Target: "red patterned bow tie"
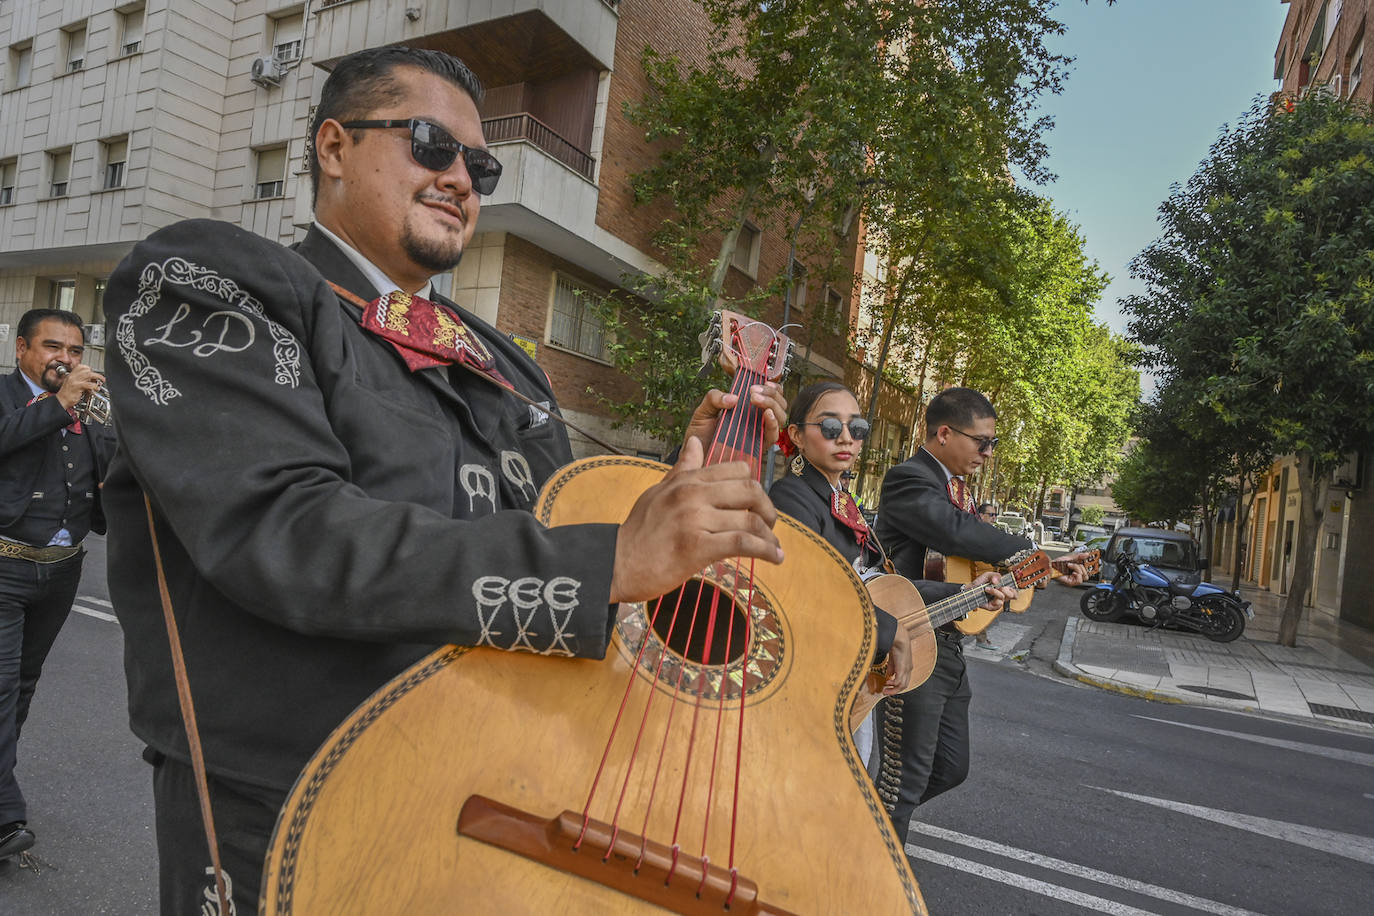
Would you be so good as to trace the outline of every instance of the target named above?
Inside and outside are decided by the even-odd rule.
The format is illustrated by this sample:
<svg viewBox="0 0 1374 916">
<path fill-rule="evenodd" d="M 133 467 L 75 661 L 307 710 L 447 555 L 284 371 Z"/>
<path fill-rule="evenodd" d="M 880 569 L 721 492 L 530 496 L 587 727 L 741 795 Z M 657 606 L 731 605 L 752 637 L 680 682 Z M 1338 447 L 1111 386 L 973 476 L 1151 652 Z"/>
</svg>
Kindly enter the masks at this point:
<svg viewBox="0 0 1374 916">
<path fill-rule="evenodd" d="M 427 368 L 461 363 L 498 380 L 507 387 L 511 386 L 497 370 L 491 353 L 456 314 L 431 301 L 396 290 L 372 301 L 363 310 L 361 326 L 391 343 L 412 372 Z"/>
<path fill-rule="evenodd" d="M 73 422 L 65 427 L 69 432 L 76 434 L 82 434 L 83 429 L 76 410 L 68 407 L 66 411 L 73 421 Z M 25 406 L 30 406 L 38 401 L 52 396 L 52 392 L 43 392 L 29 400 Z"/>
</svg>

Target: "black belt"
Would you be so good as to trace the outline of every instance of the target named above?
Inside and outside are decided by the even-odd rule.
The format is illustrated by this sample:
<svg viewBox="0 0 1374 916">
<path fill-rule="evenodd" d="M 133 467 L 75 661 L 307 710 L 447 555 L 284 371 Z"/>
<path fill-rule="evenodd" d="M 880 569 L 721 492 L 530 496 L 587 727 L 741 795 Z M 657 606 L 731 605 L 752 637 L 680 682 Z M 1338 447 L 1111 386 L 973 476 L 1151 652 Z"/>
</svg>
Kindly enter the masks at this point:
<svg viewBox="0 0 1374 916">
<path fill-rule="evenodd" d="M 940 638 L 957 642 L 961 642 L 966 635 L 956 629 L 946 629 L 943 627 L 934 630 L 936 636 Z"/>
<path fill-rule="evenodd" d="M 39 563 L 54 563 L 69 559 L 77 555 L 81 550 L 80 545 L 66 546 L 49 546 L 39 547 L 20 543 L 0 538 L 0 557 L 8 557 L 28 560 Z"/>
</svg>

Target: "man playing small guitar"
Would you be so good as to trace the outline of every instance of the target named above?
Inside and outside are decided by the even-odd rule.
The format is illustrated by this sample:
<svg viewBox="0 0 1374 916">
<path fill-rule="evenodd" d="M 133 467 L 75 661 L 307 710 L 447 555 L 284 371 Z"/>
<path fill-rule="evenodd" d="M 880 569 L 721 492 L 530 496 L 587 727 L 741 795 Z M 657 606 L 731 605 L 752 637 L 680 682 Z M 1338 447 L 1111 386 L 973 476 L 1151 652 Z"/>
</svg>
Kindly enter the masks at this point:
<svg viewBox="0 0 1374 916">
<path fill-rule="evenodd" d="M 876 532 L 898 572 L 912 579 L 923 576 L 927 550 L 997 564 L 1034 545 L 978 518 L 965 476 L 977 470 L 996 447 L 996 412 L 985 396 L 969 388 L 950 388 L 933 398 L 926 410 L 927 440 L 914 456 L 889 470 L 883 482 Z M 965 781 L 969 765 L 968 715 L 971 693 L 961 647 L 962 635 L 952 624 L 937 629 L 938 656 L 933 675 L 919 688 L 880 704 L 879 734 L 884 736 L 882 751 L 885 758 L 879 794 L 897 799 L 890 813 L 900 835 L 905 835 L 915 807 Z M 1063 584 L 1073 586 L 1082 582 L 1083 568 L 1071 564 L 1069 573 L 1058 580 Z M 893 755 L 900 758 L 900 775 L 897 786 L 886 785 Z"/>
</svg>

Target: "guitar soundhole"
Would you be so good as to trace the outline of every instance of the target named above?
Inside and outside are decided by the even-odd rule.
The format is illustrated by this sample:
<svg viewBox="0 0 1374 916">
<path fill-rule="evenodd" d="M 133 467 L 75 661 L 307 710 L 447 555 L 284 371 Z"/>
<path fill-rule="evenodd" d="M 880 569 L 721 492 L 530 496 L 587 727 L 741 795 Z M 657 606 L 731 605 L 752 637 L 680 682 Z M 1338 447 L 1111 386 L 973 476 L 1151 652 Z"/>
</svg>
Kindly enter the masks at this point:
<svg viewBox="0 0 1374 916">
<path fill-rule="evenodd" d="M 653 618 L 653 630 L 670 650 L 693 663 L 714 666 L 735 662 L 744 657 L 747 649 L 748 633 L 747 619 L 743 610 L 728 593 L 711 584 L 694 579 L 648 606 L 648 612 Z M 709 650 L 707 644 L 708 631 L 710 635 Z"/>
</svg>

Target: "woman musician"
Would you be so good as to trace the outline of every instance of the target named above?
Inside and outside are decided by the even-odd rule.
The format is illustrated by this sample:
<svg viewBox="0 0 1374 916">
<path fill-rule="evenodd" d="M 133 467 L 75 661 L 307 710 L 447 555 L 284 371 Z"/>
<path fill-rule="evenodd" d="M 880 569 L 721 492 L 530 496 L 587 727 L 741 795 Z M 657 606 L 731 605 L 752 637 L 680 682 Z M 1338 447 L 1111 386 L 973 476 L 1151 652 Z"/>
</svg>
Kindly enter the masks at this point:
<svg viewBox="0 0 1374 916">
<path fill-rule="evenodd" d="M 886 558 L 846 487 L 846 476 L 853 467 L 870 428 L 853 393 L 839 382 L 821 381 L 805 387 L 790 404 L 787 430 L 780 436 L 779 446 L 791 459 L 787 474 L 772 484 L 769 495 L 777 509 L 788 514 L 820 535 L 863 575 L 872 571 L 881 571 Z M 895 617 L 877 607 L 876 670 L 885 666 L 888 676 L 882 692 L 890 696 L 910 687 L 911 656 L 907 633 L 898 629 Z M 914 583 L 926 604 L 945 598 L 966 586 L 920 579 Z M 1016 593 L 1013 589 L 987 587 L 988 608 L 996 610 Z M 869 757 L 871 737 L 866 722 L 856 737 L 860 752 Z M 998 577 L 994 572 L 977 578 L 966 587 L 984 586 Z"/>
</svg>

